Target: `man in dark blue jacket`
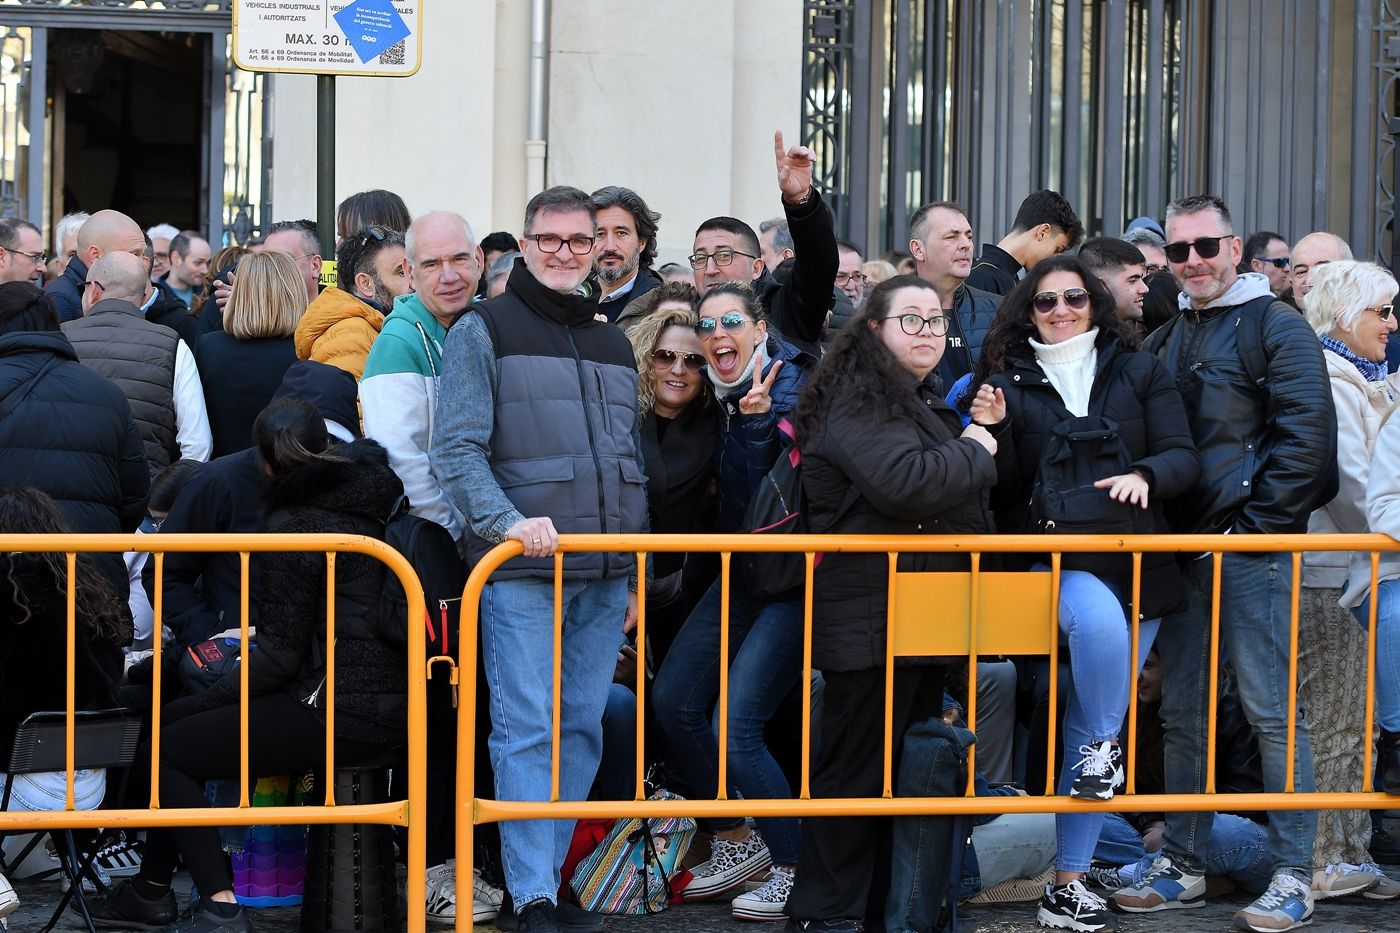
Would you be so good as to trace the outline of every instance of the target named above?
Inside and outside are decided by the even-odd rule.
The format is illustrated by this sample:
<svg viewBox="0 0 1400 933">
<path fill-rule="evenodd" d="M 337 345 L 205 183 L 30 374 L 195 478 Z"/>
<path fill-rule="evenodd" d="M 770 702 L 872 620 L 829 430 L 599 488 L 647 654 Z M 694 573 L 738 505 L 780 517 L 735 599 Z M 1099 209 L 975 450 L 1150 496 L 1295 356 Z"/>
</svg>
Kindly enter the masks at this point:
<svg viewBox="0 0 1400 933">
<path fill-rule="evenodd" d="M 78 230 L 77 254 L 70 259 L 62 275 L 47 284 L 45 290 L 53 300 L 61 322 L 77 320 L 83 317 L 82 297 L 85 290 L 88 271 L 95 261 L 107 252 L 129 252 L 141 259 L 145 257 L 145 235 L 135 221 L 126 215 L 115 210 L 104 210 L 92 215 Z"/>
</svg>

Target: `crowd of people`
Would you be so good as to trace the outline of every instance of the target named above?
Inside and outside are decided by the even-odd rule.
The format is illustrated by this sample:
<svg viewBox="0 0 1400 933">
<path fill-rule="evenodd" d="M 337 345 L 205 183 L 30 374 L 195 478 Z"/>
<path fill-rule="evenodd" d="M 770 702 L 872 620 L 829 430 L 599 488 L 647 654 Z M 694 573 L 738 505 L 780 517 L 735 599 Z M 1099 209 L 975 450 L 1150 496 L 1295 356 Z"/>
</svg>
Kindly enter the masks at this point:
<svg viewBox="0 0 1400 933">
<path fill-rule="evenodd" d="M 551 187 L 529 200 L 521 233 L 481 237 L 455 212 L 413 214 L 383 189 L 351 195 L 337 210 L 335 286 L 321 287 L 322 241 L 311 221 L 273 222 L 259 239 L 216 249 L 203 235 L 102 210 L 57 222 L 51 259 L 34 224 L 0 222 L 0 522 L 8 532 L 343 532 L 381 537 L 402 510 L 445 531 L 465 567 L 505 540 L 521 545 L 482 590 L 483 770 L 499 800 L 550 797 L 556 552 L 561 533 L 749 533 L 774 466 L 799 464 L 809 530 L 832 534 L 1400 533 L 1400 432 L 1394 277 L 1330 233 L 1240 235 L 1216 196 L 1186 196 L 1117 237 L 1091 237 L 1058 192 L 1031 193 L 1003 238 L 980 246 L 957 203 L 933 201 L 912 216 L 907 250 L 876 257 L 837 236 L 806 151 L 774 137 L 781 216 L 754 226 L 730 215 L 700 222 L 686 261 L 659 263 L 660 216 L 632 189 Z M 1211 759 L 1222 791 L 1359 791 L 1365 750 L 1373 746 L 1377 787 L 1400 791 L 1400 561 L 1385 554 L 1374 593 L 1367 555 L 1309 553 L 1302 564 L 1297 709 L 1290 711 L 1292 560 L 1287 552 L 1145 555 L 1134 600 L 1132 561 L 1117 555 L 1065 555 L 1058 589 L 1059 669 L 1040 656 L 979 660 L 974 735 L 967 730 L 965 664 L 949 658 L 903 658 L 892 679 L 893 768 L 899 795 L 961 795 L 970 744 L 982 795 L 1041 793 L 1051 733 L 1057 793 L 1096 802 L 1124 792 L 1125 736 L 1137 734 L 1137 793 L 1201 793 Z M 884 554 L 827 553 L 814 568 L 810 683 L 804 676 L 803 595 L 758 561 L 736 561 L 726 582 L 717 555 L 570 553 L 563 558 L 559 797 L 633 799 L 637 678 L 649 680 L 647 772 L 670 791 L 693 798 L 791 799 L 801 767 L 800 722 L 811 693 L 811 795 L 872 798 L 882 794 L 890 567 Z M 1191 908 L 1232 885 L 1255 897 L 1236 917 L 1244 930 L 1285 931 L 1310 922 L 1317 899 L 1400 897 L 1398 845 L 1369 811 L 1127 814 L 1090 809 L 984 817 L 965 833 L 951 817 L 704 820 L 678 899 L 731 899 L 733 917 L 825 933 L 938 929 L 952 903 L 1032 902 L 1041 927 L 1082 931 L 1113 930 L 1117 913 Z M 237 554 L 169 553 L 159 595 L 146 553 L 84 557 L 77 564 L 79 707 L 159 711 L 161 806 L 199 808 L 239 769 L 236 655 L 242 568 Z M 324 768 L 325 568 L 319 554 L 267 554 L 250 562 L 249 773 L 253 777 Z M 98 925 L 230 933 L 252 930 L 216 829 L 189 827 L 85 838 L 103 884 L 92 911 Z M 379 608 L 385 572 L 371 560 L 344 555 L 336 569 L 336 761 L 384 756 L 405 743 L 405 644 Z M 562 870 L 574 836 L 572 821 L 505 821 L 475 863 L 472 917 L 530 933 L 598 933 L 603 920 L 571 903 Z M 4 556 L 1 744 L 31 711 L 61 707 L 68 566 L 53 554 Z M 456 919 L 451 753 L 435 734 L 429 789 L 428 916 Z M 74 797 L 82 808 L 149 800 L 149 753 L 127 775 L 79 774 Z M 15 776 L 11 808 L 62 805 L 62 773 Z M 1376 739 L 1365 734 L 1368 618 L 1377 613 Z M 966 553 L 900 554 L 900 572 L 967 571 Z M 1048 553 L 984 560 L 982 569 L 1050 573 Z M 182 916 L 170 882 L 183 861 L 199 895 Z M 430 695 L 430 732 L 452 730 L 448 693 Z M 176 660 L 153 697 L 150 645 Z M 1212 590 L 1219 585 L 1219 670 L 1212 670 Z M 647 643 L 635 642 L 639 591 L 647 598 Z M 727 722 L 717 722 L 722 667 L 727 666 Z M 727 738 L 727 787 L 719 788 L 720 734 Z M 928 605 L 924 624 L 962 626 Z M 0 918 L 18 900 L 0 884 Z"/>
</svg>

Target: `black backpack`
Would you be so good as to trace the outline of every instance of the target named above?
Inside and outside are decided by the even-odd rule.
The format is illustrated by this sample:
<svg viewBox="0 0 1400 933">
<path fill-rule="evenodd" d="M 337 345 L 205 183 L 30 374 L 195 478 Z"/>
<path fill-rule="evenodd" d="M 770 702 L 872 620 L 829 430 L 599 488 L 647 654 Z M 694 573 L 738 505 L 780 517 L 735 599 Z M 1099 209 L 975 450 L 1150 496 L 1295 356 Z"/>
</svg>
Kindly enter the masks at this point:
<svg viewBox="0 0 1400 933">
<path fill-rule="evenodd" d="M 467 577 L 466 566 L 450 533 L 438 524 L 408 513 L 409 501 L 403 497 L 386 527 L 385 542 L 403 555 L 414 568 L 424 591 L 427 656 L 456 656 L 456 640 L 462 596 Z M 376 608 L 375 632 L 390 643 L 406 647 L 408 638 L 407 625 L 408 602 L 403 587 L 395 573 L 386 573 L 384 588 Z"/>
<path fill-rule="evenodd" d="M 806 495 L 801 482 L 801 457 L 792 423 L 786 418 L 781 418 L 776 427 L 791 445 L 784 450 L 752 496 L 745 513 L 744 526 L 755 534 L 807 534 L 813 532 L 808 516 Z M 805 556 L 801 553 L 745 553 L 736 555 L 746 591 L 755 598 L 769 600 L 794 597 L 803 591 L 805 584 Z M 833 520 L 833 524 L 852 504 L 857 494 L 853 485 Z M 820 563 L 822 554 L 816 554 L 814 567 Z"/>
<path fill-rule="evenodd" d="M 1151 511 L 1112 499 L 1107 490 L 1095 487 L 1095 481 L 1127 472 L 1134 461 L 1120 436 L 1117 423 L 1102 416 L 1107 397 L 1106 390 L 1091 400 L 1086 416 L 1068 418 L 1056 424 L 1043 448 L 1030 500 L 1031 518 L 1039 531 L 1049 534 L 1143 534 L 1152 531 Z M 1120 352 L 1109 363 L 1105 383 L 1111 386 L 1113 376 L 1128 356 Z"/>
</svg>

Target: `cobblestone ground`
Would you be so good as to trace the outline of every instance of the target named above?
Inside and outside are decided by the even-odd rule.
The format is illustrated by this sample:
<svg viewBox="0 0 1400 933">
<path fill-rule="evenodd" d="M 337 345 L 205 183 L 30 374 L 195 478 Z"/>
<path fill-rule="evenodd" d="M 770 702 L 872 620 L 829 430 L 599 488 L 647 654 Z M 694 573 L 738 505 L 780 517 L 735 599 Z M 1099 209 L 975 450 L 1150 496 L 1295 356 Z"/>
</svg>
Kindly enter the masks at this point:
<svg viewBox="0 0 1400 933">
<path fill-rule="evenodd" d="M 780 933 L 782 927 L 733 921 L 727 903 L 676 906 L 659 915 L 642 918 L 608 918 L 606 933 Z M 1204 908 L 1187 911 L 1170 911 L 1149 916 L 1119 916 L 1118 933 L 1216 933 L 1234 929 L 1233 914 L 1251 900 L 1244 895 L 1233 895 L 1209 901 Z M 1343 897 L 1318 904 L 1310 930 L 1319 933 L 1397 933 L 1400 929 L 1400 902 L 1379 902 Z M 1037 930 L 1034 904 L 960 910 L 960 933 L 1032 933 Z M 8 919 L 12 933 L 33 933 L 43 927 L 61 895 L 58 884 L 22 884 L 15 887 L 21 899 L 20 909 Z M 301 933 L 299 909 L 269 909 L 254 913 L 254 933 Z M 70 910 L 54 929 L 60 933 L 76 933 L 87 930 L 78 916 Z M 183 905 L 189 889 L 188 876 L 181 874 L 175 881 Z M 451 930 L 449 926 L 430 924 L 428 930 Z M 1400 877 L 1400 865 L 1391 869 L 1392 877 Z M 495 927 L 483 926 L 485 933 L 495 933 Z"/>
</svg>

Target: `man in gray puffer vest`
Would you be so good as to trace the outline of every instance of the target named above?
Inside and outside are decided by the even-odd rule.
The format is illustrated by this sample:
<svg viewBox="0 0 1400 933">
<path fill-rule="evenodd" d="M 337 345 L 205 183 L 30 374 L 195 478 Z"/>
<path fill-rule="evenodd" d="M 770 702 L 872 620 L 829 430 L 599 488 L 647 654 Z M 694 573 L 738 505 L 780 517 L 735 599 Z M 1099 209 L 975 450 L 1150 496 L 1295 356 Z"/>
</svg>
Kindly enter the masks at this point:
<svg viewBox="0 0 1400 933">
<path fill-rule="evenodd" d="M 499 800 L 542 801 L 551 798 L 551 760 L 554 555 L 560 533 L 637 533 L 645 530 L 647 514 L 638 427 L 637 382 L 633 351 L 618 327 L 595 320 L 599 299 L 587 283 L 597 245 L 595 211 L 588 195 L 576 188 L 553 187 L 533 197 L 527 207 L 521 251 L 502 294 L 467 311 L 447 334 L 431 451 L 432 465 L 447 497 L 466 518 L 468 555 L 474 563 L 501 541 L 520 541 L 524 552 L 493 573 L 481 596 L 481 652 L 491 697 L 490 755 Z M 583 553 L 566 556 L 563 566 L 559 799 L 585 800 L 602 754 L 602 717 L 624 631 L 635 619 L 633 555 Z M 504 821 L 500 827 L 504 871 L 523 933 L 558 933 L 556 899 L 573 821 Z"/>
<path fill-rule="evenodd" d="M 87 272 L 82 298 L 83 318 L 63 323 L 63 330 L 84 366 L 117 384 L 129 400 L 133 417 L 140 431 L 152 476 L 177 459 L 207 460 L 213 448 L 201 380 L 192 354 L 173 329 L 146 320 L 138 307 L 144 300 L 147 274 L 143 259 L 126 252 L 107 252 L 96 260 Z"/>
</svg>

